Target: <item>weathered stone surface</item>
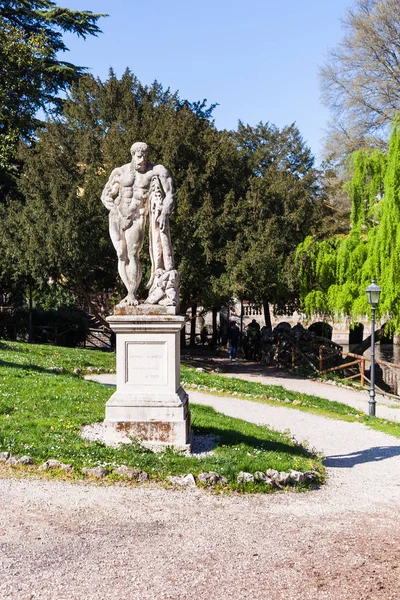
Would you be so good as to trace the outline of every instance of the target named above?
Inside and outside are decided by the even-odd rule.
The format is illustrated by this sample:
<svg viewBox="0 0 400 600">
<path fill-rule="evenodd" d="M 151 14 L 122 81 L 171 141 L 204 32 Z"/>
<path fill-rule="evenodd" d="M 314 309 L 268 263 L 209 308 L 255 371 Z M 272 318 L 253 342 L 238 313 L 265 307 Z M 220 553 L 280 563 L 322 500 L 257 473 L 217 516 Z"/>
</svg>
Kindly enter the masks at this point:
<svg viewBox="0 0 400 600">
<path fill-rule="evenodd" d="M 167 476 L 167 480 L 174 485 L 177 485 L 183 487 L 196 487 L 196 482 L 194 476 L 191 474 L 189 474 L 185 476 Z"/>
<path fill-rule="evenodd" d="M 34 459 L 33 461 L 32 457 L 25 455 L 27 456 L 23 456 L 18 459 L 18 464 L 25 465 L 33 465 L 34 463 Z"/>
<path fill-rule="evenodd" d="M 83 468 L 82 471 L 84 473 L 95 478 L 102 479 L 107 476 L 110 472 L 111 471 L 107 468 L 103 467 L 95 467 L 91 468 Z"/>
<path fill-rule="evenodd" d="M 10 456 L 7 460 L 6 463 L 7 465 L 12 466 L 16 466 L 18 463 L 18 458 L 14 456 Z"/>
<path fill-rule="evenodd" d="M 10 457 L 10 453 L 8 452 L 0 452 L 0 462 L 6 462 Z"/>
<path fill-rule="evenodd" d="M 280 472 L 274 469 L 269 469 L 266 472 L 266 474 L 269 478 L 274 479 L 272 478 L 276 477 L 279 473 Z"/>
<path fill-rule="evenodd" d="M 308 482 L 313 482 L 317 481 L 318 477 L 318 473 L 314 471 L 310 471 L 312 472 L 305 472 L 304 475 L 307 483 Z"/>
<path fill-rule="evenodd" d="M 228 483 L 227 478 L 215 472 L 203 472 L 205 473 L 200 473 L 197 477 L 197 478 L 201 483 L 212 486 L 217 485 L 224 485 Z"/>
<path fill-rule="evenodd" d="M 125 465 L 120 466 L 114 470 L 114 474 L 115 474 L 122 477 L 133 480 L 137 480 L 139 475 L 139 474 L 143 472 L 137 469 L 134 469 Z"/>
<path fill-rule="evenodd" d="M 289 473 L 285 472 L 280 472 L 279 475 L 279 481 L 280 485 L 285 486 L 289 485 L 291 480 L 290 475 Z"/>
<path fill-rule="evenodd" d="M 150 212 L 149 242 L 151 265 L 151 275 L 147 285 L 149 293 L 146 303 L 154 305 L 179 306 L 179 276 L 174 266 L 174 260 L 170 234 L 169 217 L 174 207 L 174 190 L 171 176 L 166 168 L 161 165 L 153 165 L 148 162 L 148 145 L 142 142 L 135 142 L 131 148 L 132 162 L 113 170 L 102 193 L 101 200 L 109 212 L 110 237 L 117 253 L 119 273 L 128 293 L 119 306 L 138 306 L 137 291 L 141 281 L 140 251 L 142 246 L 147 217 Z"/>
<path fill-rule="evenodd" d="M 143 316 L 150 315 L 148 316 L 157 315 L 174 315 L 178 314 L 178 309 L 174 306 L 167 306 L 148 304 L 140 304 L 136 306 L 120 306 L 118 305 L 114 307 L 114 316 L 130 316 L 143 315 Z"/>
<path fill-rule="evenodd" d="M 189 487 L 196 487 L 196 482 L 194 476 L 190 473 L 184 477 L 182 482 L 184 486 Z"/>
<path fill-rule="evenodd" d="M 104 427 L 104 440 L 107 444 L 132 443 L 133 438 L 152 449 L 172 446 L 177 450 L 190 450 L 191 437 L 190 432 L 190 413 L 188 403 L 188 395 L 180 385 L 180 333 L 185 324 L 185 317 L 167 314 L 159 315 L 139 315 L 134 316 L 111 316 L 107 318 L 111 328 L 116 334 L 117 371 L 117 389 L 106 404 Z"/>
<path fill-rule="evenodd" d="M 273 486 L 279 489 L 281 489 L 287 479 L 284 472 L 280 472 L 274 469 L 268 469 L 266 473 L 267 475 L 270 479 Z"/>
<path fill-rule="evenodd" d="M 272 480 L 263 472 L 258 471 L 254 473 L 254 480 L 257 481 L 262 482 L 266 484 L 272 485 Z"/>
<path fill-rule="evenodd" d="M 239 472 L 237 478 L 237 483 L 245 483 L 254 482 L 254 478 L 255 479 L 253 474 L 246 472 Z"/>
<path fill-rule="evenodd" d="M 137 478 L 138 482 L 144 482 L 149 480 L 150 478 L 149 474 L 145 471 L 140 471 Z"/>
<path fill-rule="evenodd" d="M 302 483 L 306 481 L 306 478 L 304 473 L 299 471 L 294 470 L 290 470 L 290 472 L 289 474 L 291 483 Z"/>
<path fill-rule="evenodd" d="M 74 368 L 73 371 L 73 373 L 77 375 L 81 374 L 82 370 L 79 368 Z"/>
<path fill-rule="evenodd" d="M 69 471 L 72 470 L 72 466 L 70 464 L 66 464 L 59 461 L 55 459 L 49 459 L 41 465 L 39 466 L 39 470 L 48 470 L 57 469 L 65 471 Z"/>
</svg>

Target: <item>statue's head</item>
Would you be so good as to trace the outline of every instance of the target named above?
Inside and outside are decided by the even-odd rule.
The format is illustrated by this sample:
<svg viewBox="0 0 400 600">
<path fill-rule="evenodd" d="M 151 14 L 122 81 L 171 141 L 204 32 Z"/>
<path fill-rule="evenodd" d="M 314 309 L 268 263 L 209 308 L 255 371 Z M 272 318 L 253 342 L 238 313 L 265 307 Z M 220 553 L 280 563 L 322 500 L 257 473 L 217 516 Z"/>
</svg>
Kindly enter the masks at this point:
<svg viewBox="0 0 400 600">
<path fill-rule="evenodd" d="M 141 142 L 135 142 L 131 147 L 132 162 L 135 169 L 140 172 L 144 172 L 146 170 L 148 154 L 148 144 Z"/>
</svg>

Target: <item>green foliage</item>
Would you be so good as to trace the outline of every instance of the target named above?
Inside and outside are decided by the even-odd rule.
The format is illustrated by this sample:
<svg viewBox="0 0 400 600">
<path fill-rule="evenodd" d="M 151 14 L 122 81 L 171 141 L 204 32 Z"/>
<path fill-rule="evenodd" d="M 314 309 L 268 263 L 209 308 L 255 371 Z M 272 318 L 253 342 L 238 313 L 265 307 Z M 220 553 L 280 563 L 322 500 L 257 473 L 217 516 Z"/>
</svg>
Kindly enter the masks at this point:
<svg viewBox="0 0 400 600">
<path fill-rule="evenodd" d="M 314 159 L 294 124 L 280 130 L 273 125 L 260 123 L 255 128 L 239 123 L 238 131 L 233 136 L 248 170 L 246 195 L 237 210 L 238 234 L 228 246 L 227 265 L 237 297 L 249 299 L 260 305 L 270 302 L 276 306 L 287 306 L 296 295 L 297 290 L 291 289 L 289 273 L 292 255 L 296 247 L 315 227 L 318 221 L 321 207 L 318 197 L 317 173 L 313 166 Z"/>
<path fill-rule="evenodd" d="M 58 92 L 67 90 L 73 81 L 77 81 L 84 71 L 82 67 L 60 60 L 57 54 L 68 50 L 63 41 L 63 32 L 73 33 L 84 38 L 88 35 L 96 35 L 101 31 L 96 24 L 101 15 L 95 14 L 88 11 L 78 11 L 60 7 L 53 0 L 37 0 L 28 2 L 24 0 L 4 1 L 0 3 L 0 183 L 14 163 L 18 139 L 30 140 L 39 123 L 36 114 L 40 108 L 49 113 L 60 110 L 62 103 Z"/>
<path fill-rule="evenodd" d="M 298 291 L 293 285 L 292 256 L 297 244 L 313 231 L 319 221 L 321 204 L 313 158 L 294 125 L 281 129 L 262 123 L 254 128 L 240 124 L 237 134 L 217 131 L 211 119 L 213 108 L 204 101 L 189 103 L 156 82 L 144 87 L 128 69 L 119 80 L 111 70 L 107 82 L 84 74 L 72 87 L 59 115 L 47 121 L 33 145 L 22 147 L 19 156 L 23 166 L 17 194 L 10 195 L 0 208 L 0 268 L 9 289 L 11 282 L 18 282 L 20 289 L 34 289 L 35 300 L 42 294 L 50 277 L 71 296 L 84 299 L 96 313 L 95 299 L 109 296 L 111 290 L 123 290 L 117 276 L 115 251 L 109 238 L 107 213 L 100 201 L 101 192 L 112 169 L 129 161 L 131 142 L 144 139 L 150 146 L 150 160 L 165 165 L 171 172 L 176 187 L 176 209 L 170 220 L 177 268 L 181 278 L 181 303 L 183 311 L 197 303 L 208 309 L 229 302 L 233 296 L 249 299 L 258 304 L 269 302 L 283 308 L 298 297 Z M 143 287 L 149 270 L 149 258 L 145 249 L 142 255 L 144 270 Z M 142 286 L 139 295 L 147 294 Z"/>
<path fill-rule="evenodd" d="M 297 248 L 297 263 L 300 269 L 302 304 L 308 316 L 316 312 L 337 317 L 348 316 L 354 322 L 369 312 L 365 291 L 371 280 L 376 279 L 383 290 L 378 308 L 378 316 L 390 320 L 389 326 L 396 332 L 400 331 L 400 137 L 400 121 L 395 119 L 393 126 L 388 152 L 365 150 L 354 153 L 351 158 L 352 178 L 347 188 L 352 201 L 352 228 L 348 235 L 335 237 L 324 241 L 309 238 Z"/>
<path fill-rule="evenodd" d="M 386 167 L 386 154 L 380 150 L 377 149 L 372 151 L 358 151 L 353 153 L 350 158 L 350 164 L 354 175 L 347 185 L 349 195 L 352 201 L 351 220 L 353 229 L 368 227 L 373 224 L 374 212 L 377 196 L 383 196 L 383 178 Z"/>
<path fill-rule="evenodd" d="M 119 80 L 112 71 L 106 83 L 85 74 L 74 87 L 64 105 L 62 116 L 46 123 L 46 128 L 39 132 L 36 144 L 22 152 L 24 168 L 19 187 L 24 199 L 18 202 L 14 198 L 3 210 L 4 270 L 11 264 L 15 278 L 32 277 L 37 287 L 50 276 L 74 294 L 88 301 L 118 287 L 115 251 L 109 238 L 107 212 L 100 200 L 101 192 L 112 169 L 129 161 L 131 143 L 136 140 L 146 140 L 151 149 L 150 161 L 164 164 L 171 172 L 175 183 L 177 207 L 171 219 L 172 237 L 177 265 L 181 278 L 181 290 L 183 309 L 198 301 L 206 307 L 230 298 L 230 290 L 224 291 L 219 282 L 225 271 L 225 241 L 236 232 L 225 203 L 235 205 L 243 184 L 241 161 L 234 144 L 225 132 L 218 132 L 210 120 L 213 107 L 207 107 L 205 103 L 184 101 L 156 82 L 146 88 L 127 70 Z M 149 259 L 144 248 L 143 259 L 145 272 L 149 267 Z M 144 273 L 143 283 L 149 278 Z"/>
</svg>

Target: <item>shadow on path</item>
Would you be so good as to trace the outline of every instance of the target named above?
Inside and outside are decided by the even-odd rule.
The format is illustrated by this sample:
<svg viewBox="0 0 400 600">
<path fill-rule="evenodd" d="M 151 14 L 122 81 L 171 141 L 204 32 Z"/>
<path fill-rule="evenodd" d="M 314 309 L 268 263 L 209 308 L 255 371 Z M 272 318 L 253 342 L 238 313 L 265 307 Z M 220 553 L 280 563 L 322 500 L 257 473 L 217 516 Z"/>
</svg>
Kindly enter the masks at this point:
<svg viewBox="0 0 400 600">
<path fill-rule="evenodd" d="M 324 464 L 326 467 L 347 468 L 351 468 L 359 464 L 365 463 L 376 462 L 395 457 L 400 455 L 400 446 L 380 446 L 358 451 L 343 455 L 335 455 L 329 456 L 325 459 Z"/>
<path fill-rule="evenodd" d="M 183 355 L 182 362 L 196 368 L 202 367 L 207 371 L 213 371 L 217 369 L 217 373 L 223 375 L 236 374 L 253 376 L 274 377 L 282 379 L 299 380 L 305 381 L 307 378 L 291 373 L 283 371 L 274 367 L 261 363 L 242 360 L 234 361 L 230 361 L 228 356 L 224 357 L 197 356 Z"/>
</svg>

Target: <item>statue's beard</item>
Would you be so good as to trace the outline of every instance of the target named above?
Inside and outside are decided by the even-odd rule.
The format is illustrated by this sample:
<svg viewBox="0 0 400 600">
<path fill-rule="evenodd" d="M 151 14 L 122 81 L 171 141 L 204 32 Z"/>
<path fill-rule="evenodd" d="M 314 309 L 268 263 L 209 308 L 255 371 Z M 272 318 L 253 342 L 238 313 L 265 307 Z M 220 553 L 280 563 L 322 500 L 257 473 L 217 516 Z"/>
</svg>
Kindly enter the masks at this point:
<svg viewBox="0 0 400 600">
<path fill-rule="evenodd" d="M 145 170 L 146 166 L 146 162 L 142 163 L 139 165 L 137 165 L 136 161 L 133 159 L 130 164 L 130 168 L 132 172 L 133 173 L 134 173 L 140 169 L 141 169 Z"/>
</svg>

